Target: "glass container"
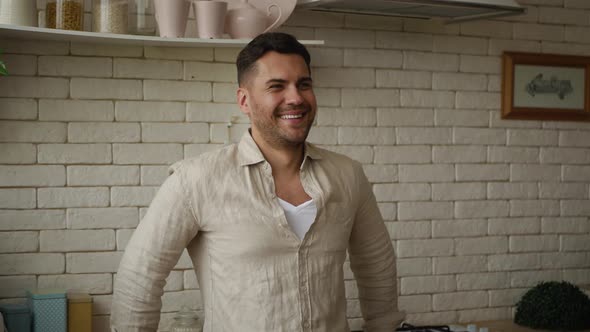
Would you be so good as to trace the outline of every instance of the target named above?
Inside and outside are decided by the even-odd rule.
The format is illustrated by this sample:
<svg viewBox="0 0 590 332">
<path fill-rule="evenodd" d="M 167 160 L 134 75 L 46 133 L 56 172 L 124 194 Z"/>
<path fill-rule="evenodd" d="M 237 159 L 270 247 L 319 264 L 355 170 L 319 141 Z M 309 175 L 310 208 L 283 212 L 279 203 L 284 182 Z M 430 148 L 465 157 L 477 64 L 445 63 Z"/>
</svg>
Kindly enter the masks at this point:
<svg viewBox="0 0 590 332">
<path fill-rule="evenodd" d="M 129 31 L 131 34 L 144 35 L 155 35 L 156 25 L 154 15 L 154 4 L 153 0 L 130 0 L 129 9 L 130 9 L 129 16 Z"/>
<path fill-rule="evenodd" d="M 129 24 L 128 20 L 129 14 L 129 0 L 93 0 L 92 16 L 93 18 L 92 30 L 95 32 L 109 33 L 124 34 L 128 33 L 128 28 Z"/>
<path fill-rule="evenodd" d="M 74 30 L 83 31 L 84 0 L 47 0 L 46 7 L 46 27 L 51 28 L 69 30 Z"/>
<path fill-rule="evenodd" d="M 203 324 L 198 314 L 195 312 L 184 306 L 180 310 L 174 317 L 174 322 L 171 327 L 171 332 L 202 332 L 203 328 Z"/>
</svg>

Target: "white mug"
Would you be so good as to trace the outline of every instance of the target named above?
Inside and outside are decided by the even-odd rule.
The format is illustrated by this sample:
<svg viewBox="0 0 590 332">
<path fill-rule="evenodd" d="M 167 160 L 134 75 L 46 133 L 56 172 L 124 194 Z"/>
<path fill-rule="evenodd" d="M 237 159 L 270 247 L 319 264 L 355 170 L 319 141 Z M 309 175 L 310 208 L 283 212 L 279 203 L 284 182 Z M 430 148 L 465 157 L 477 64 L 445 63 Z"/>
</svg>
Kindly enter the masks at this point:
<svg viewBox="0 0 590 332">
<path fill-rule="evenodd" d="M 172 38 L 180 38 L 184 37 L 190 8 L 190 3 L 186 0 L 155 0 L 155 15 L 161 37 Z"/>
<path fill-rule="evenodd" d="M 197 23 L 198 33 L 198 37 L 208 39 L 221 38 L 224 31 L 224 26 L 228 3 L 221 1 L 214 1 L 201 0 L 192 2 L 194 3 L 195 16 Z"/>
</svg>

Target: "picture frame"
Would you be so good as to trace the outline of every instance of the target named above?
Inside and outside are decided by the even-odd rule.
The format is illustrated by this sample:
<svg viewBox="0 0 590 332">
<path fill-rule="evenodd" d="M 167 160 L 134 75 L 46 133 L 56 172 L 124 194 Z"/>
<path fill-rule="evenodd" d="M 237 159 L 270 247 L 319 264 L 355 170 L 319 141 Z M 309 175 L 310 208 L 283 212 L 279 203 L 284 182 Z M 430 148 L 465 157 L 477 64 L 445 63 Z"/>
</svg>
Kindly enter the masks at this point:
<svg viewBox="0 0 590 332">
<path fill-rule="evenodd" d="M 590 121 L 590 57 L 566 55 L 513 52 L 504 52 L 502 58 L 502 119 L 578 121 Z"/>
</svg>

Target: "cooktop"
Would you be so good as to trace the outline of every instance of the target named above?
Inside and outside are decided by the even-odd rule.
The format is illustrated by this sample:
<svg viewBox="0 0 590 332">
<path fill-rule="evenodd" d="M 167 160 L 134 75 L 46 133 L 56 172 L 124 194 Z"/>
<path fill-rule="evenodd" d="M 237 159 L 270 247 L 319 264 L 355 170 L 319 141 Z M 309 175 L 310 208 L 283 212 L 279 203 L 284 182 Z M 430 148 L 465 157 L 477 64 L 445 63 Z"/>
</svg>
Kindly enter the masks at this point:
<svg viewBox="0 0 590 332">
<path fill-rule="evenodd" d="M 434 325 L 416 326 L 406 323 L 404 323 L 394 331 L 403 332 L 467 332 L 463 327 L 459 326 L 439 325 Z M 364 332 L 362 331 L 356 330 L 350 332 Z"/>
</svg>

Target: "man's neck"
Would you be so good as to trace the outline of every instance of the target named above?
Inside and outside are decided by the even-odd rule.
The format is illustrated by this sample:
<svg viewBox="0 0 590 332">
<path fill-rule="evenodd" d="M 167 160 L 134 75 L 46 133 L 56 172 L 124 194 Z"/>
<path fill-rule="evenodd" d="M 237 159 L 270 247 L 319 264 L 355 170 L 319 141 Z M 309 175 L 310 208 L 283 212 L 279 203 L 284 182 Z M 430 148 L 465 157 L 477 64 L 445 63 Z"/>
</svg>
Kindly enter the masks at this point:
<svg viewBox="0 0 590 332">
<path fill-rule="evenodd" d="M 267 161 L 271 166 L 273 171 L 273 175 L 280 174 L 284 175 L 298 173 L 303 160 L 304 147 L 304 143 L 297 145 L 286 145 L 288 146 L 270 144 L 254 133 L 251 135 Z"/>
</svg>

